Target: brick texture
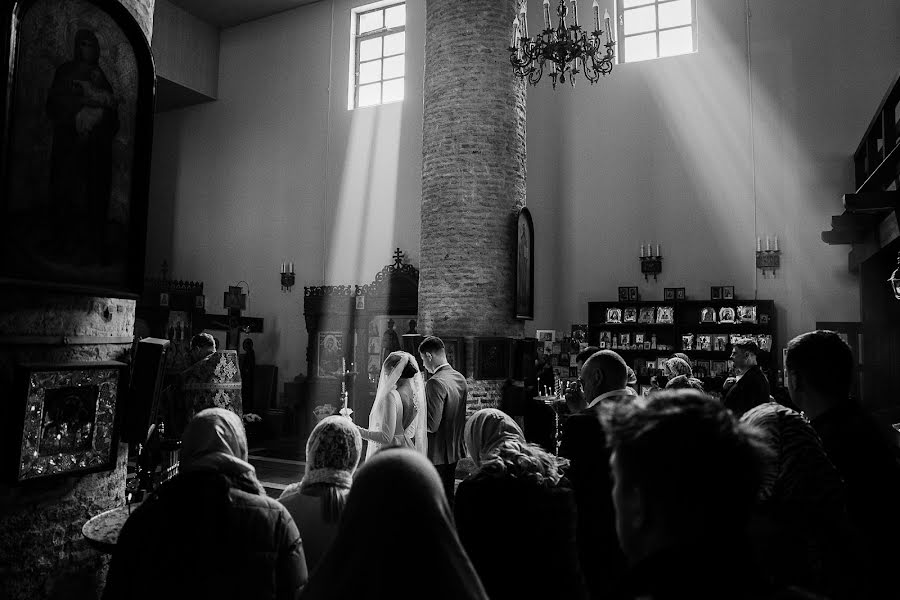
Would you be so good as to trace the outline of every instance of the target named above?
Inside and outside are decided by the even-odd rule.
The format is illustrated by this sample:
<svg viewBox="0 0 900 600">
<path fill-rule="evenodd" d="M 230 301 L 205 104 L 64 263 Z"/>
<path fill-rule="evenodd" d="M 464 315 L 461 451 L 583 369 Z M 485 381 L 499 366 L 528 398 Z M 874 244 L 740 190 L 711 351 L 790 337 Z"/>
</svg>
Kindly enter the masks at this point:
<svg viewBox="0 0 900 600">
<path fill-rule="evenodd" d="M 0 482 L 0 598 L 11 600 L 49 598 L 98 598 L 104 582 L 108 559 L 88 546 L 81 533 L 81 527 L 91 516 L 124 503 L 125 463 L 127 459 L 127 446 L 119 444 L 116 469 L 108 472 L 14 485 Z M 14 293 L 0 296 L 0 337 L 31 336 L 86 336 L 115 337 L 132 335 L 135 315 L 135 302 L 130 300 L 38 293 Z M 13 390 L 15 364 L 27 362 L 55 362 L 122 360 L 129 350 L 129 344 L 55 345 L 2 344 L 0 348 L 0 389 Z M 3 414 L 11 412 L 13 403 L 22 402 L 21 392 L 2 394 Z"/>
<path fill-rule="evenodd" d="M 515 266 L 515 217 L 525 200 L 525 86 L 513 73 L 507 49 L 516 8 L 515 0 L 477 0 L 440 2 L 433 0 L 427 2 L 424 92 L 423 157 L 423 187 L 419 300 L 420 331 L 462 336 L 522 336 L 523 324 L 514 318 Z"/>
<path fill-rule="evenodd" d="M 0 598 L 7 600 L 57 598 L 100 598 L 109 558 L 88 546 L 81 533 L 82 526 L 91 516 L 124 503 L 124 493 L 127 447 L 120 443 L 115 470 L 11 486 L 4 479 L 0 485 Z M 122 337 L 134 335 L 135 301 L 76 295 L 8 291 L 0 296 L 0 336 L 94 336 Z M 11 412 L 12 404 L 22 400 L 12 384 L 15 364 L 25 362 L 55 362 L 121 360 L 127 355 L 129 344 L 61 345 L 0 344 L 0 408 L 5 416 Z M 120 0 L 130 11 L 150 40 L 155 0 Z"/>
<path fill-rule="evenodd" d="M 513 0 L 477 0 L 440 2 L 431 0 L 427 3 L 425 58 L 423 143 L 423 186 L 419 296 L 419 331 L 467 338 L 467 364 L 461 370 L 469 376 L 470 391 L 469 412 L 499 403 L 500 382 L 473 381 L 473 338 L 479 336 L 523 337 L 523 323 L 514 319 L 516 216 L 525 201 L 526 154 L 525 87 L 511 69 L 507 47 L 517 3 Z"/>
</svg>

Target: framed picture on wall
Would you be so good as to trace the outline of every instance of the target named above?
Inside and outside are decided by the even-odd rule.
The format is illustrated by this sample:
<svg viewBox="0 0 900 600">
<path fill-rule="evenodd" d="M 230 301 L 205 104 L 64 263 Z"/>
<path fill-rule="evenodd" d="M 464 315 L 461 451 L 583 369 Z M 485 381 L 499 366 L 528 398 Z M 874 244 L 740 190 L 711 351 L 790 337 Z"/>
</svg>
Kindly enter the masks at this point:
<svg viewBox="0 0 900 600">
<path fill-rule="evenodd" d="M 344 333 L 335 331 L 318 332 L 317 357 L 317 376 L 323 378 L 339 378 L 343 376 L 344 366 Z"/>
<path fill-rule="evenodd" d="M 0 33 L 8 43 L 0 47 L 0 81 L 4 81 L 0 115 L 0 225 L 0 284 L 48 287 L 120 297 L 137 297 L 143 285 L 148 205 L 150 150 L 153 121 L 155 76 L 151 49 L 140 26 L 123 4 L 102 0 L 39 0 L 3 3 Z"/>
<path fill-rule="evenodd" d="M 466 373 L 465 362 L 465 338 L 461 337 L 456 337 L 450 336 L 446 337 L 438 335 L 444 344 L 446 356 L 448 362 L 452 368 L 464 374 Z"/>
<path fill-rule="evenodd" d="M 516 290 L 515 306 L 517 319 L 534 319 L 534 227 L 532 217 L 528 208 L 524 206 L 519 212 L 517 219 Z"/>
<path fill-rule="evenodd" d="M 536 332 L 536 337 L 539 342 L 552 342 L 556 341 L 556 330 L 542 330 L 538 329 Z"/>
<path fill-rule="evenodd" d="M 120 377 L 126 364 L 114 361 L 101 362 L 52 364 L 24 364 L 19 367 L 18 378 L 21 394 L 14 399 L 12 417 L 8 419 L 10 426 L 7 439 L 16 444 L 9 470 L 12 480 L 18 482 L 60 475 L 80 474 L 114 469 L 117 457 L 118 433 L 116 427 Z"/>
<path fill-rule="evenodd" d="M 510 377 L 512 339 L 492 337 L 493 338 L 475 338 L 475 379 L 484 380 L 498 380 Z"/>
</svg>

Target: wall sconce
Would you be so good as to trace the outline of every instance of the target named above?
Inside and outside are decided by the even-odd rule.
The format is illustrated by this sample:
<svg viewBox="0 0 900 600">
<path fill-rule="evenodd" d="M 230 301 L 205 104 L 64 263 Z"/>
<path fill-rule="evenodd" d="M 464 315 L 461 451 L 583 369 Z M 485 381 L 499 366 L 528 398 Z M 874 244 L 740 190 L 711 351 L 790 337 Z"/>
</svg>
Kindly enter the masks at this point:
<svg viewBox="0 0 900 600">
<path fill-rule="evenodd" d="M 897 267 L 893 272 L 890 277 L 887 281 L 891 287 L 891 289 L 896 299 L 900 300 L 900 252 L 898 252 Z"/>
<path fill-rule="evenodd" d="M 778 238 L 776 234 L 774 237 L 774 247 L 772 247 L 772 243 L 768 235 L 766 238 L 766 249 L 763 251 L 761 247 L 761 238 L 757 237 L 756 260 L 756 267 L 761 270 L 765 279 L 767 271 L 771 272 L 773 278 L 776 276 L 776 272 L 780 267 L 780 252 L 778 246 Z"/>
<path fill-rule="evenodd" d="M 283 262 L 281 266 L 281 272 L 280 276 L 281 280 L 281 290 L 289 292 L 295 283 L 294 263 L 289 261 L 287 271 L 286 268 L 286 263 Z"/>
<path fill-rule="evenodd" d="M 641 244 L 640 256 L 641 272 L 645 276 L 645 281 L 649 281 L 649 275 L 653 275 L 655 282 L 662 269 L 662 258 L 660 252 L 660 246 L 657 242 L 654 256 L 652 243 L 648 242 L 646 246 L 646 253 L 644 244 Z"/>
</svg>

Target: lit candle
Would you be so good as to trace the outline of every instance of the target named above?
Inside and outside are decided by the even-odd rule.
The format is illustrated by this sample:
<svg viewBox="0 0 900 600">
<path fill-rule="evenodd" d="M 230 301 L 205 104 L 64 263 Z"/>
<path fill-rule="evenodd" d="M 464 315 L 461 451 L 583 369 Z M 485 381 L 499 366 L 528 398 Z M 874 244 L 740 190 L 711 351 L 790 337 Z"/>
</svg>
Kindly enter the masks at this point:
<svg viewBox="0 0 900 600">
<path fill-rule="evenodd" d="M 285 272 L 285 264 L 286 263 L 282 262 L 281 269 L 281 273 L 284 274 Z"/>
<path fill-rule="evenodd" d="M 774 237 L 774 251 L 776 251 L 777 252 L 779 250 L 778 245 L 778 237 L 776 234 Z"/>
<path fill-rule="evenodd" d="M 594 22 L 594 31 L 599 31 L 600 25 L 600 20 L 599 5 L 597 0 L 593 0 L 592 9 L 593 16 Z"/>
<path fill-rule="evenodd" d="M 652 244 L 653 243 L 649 242 L 647 244 L 648 252 L 647 250 L 648 257 L 652 257 L 653 255 L 653 251 Z"/>
<path fill-rule="evenodd" d="M 611 41 L 611 32 L 610 17 L 608 11 L 609 10 L 604 10 L 604 19 L 606 26 L 607 32 L 606 30 L 608 41 Z"/>
<path fill-rule="evenodd" d="M 640 250 L 640 256 L 642 259 L 645 255 L 644 245 L 645 244 L 641 243 Z"/>
<path fill-rule="evenodd" d="M 290 265 L 290 273 L 293 274 L 294 272 L 294 264 L 291 260 Z"/>
<path fill-rule="evenodd" d="M 656 255 L 657 257 L 661 256 L 660 251 L 660 244 L 657 244 L 656 247 Z"/>
<path fill-rule="evenodd" d="M 768 235 L 767 234 L 766 243 L 766 251 L 770 251 L 770 239 Z"/>
<path fill-rule="evenodd" d="M 756 251 L 759 252 L 761 251 L 761 241 L 760 237 L 757 237 L 757 244 Z"/>
<path fill-rule="evenodd" d="M 522 37 L 528 38 L 527 15 L 527 2 L 523 1 L 521 10 L 520 15 L 520 19 L 522 30 Z"/>
<path fill-rule="evenodd" d="M 577 0 L 571 0 L 572 7 L 573 21 L 574 26 L 578 26 L 579 25 L 578 21 L 577 4 Z"/>
<path fill-rule="evenodd" d="M 513 32 L 510 47 L 514 48 L 518 46 L 519 30 L 519 21 L 516 17 L 513 22 Z"/>
<path fill-rule="evenodd" d="M 550 5 L 549 0 L 544 0 L 543 3 L 544 20 L 545 24 L 545 30 L 549 30 L 551 28 Z"/>
</svg>

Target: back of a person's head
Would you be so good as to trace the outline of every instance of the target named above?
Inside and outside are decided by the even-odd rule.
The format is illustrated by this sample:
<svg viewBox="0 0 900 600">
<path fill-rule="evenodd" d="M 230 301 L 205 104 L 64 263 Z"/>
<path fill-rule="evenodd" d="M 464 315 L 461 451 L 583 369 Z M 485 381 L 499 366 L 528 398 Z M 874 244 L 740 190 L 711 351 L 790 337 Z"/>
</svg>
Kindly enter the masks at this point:
<svg viewBox="0 0 900 600">
<path fill-rule="evenodd" d="M 399 379 L 407 379 L 415 376 L 419 372 L 417 363 L 413 357 L 407 353 L 399 352 L 394 352 L 387 357 L 385 364 L 388 373 L 392 372 L 406 356 L 407 361 L 400 375 Z"/>
<path fill-rule="evenodd" d="M 785 366 L 791 377 L 800 376 L 805 385 L 823 396 L 838 399 L 844 399 L 849 395 L 852 384 L 853 372 L 853 359 L 851 349 L 836 332 L 826 330 L 816 330 L 799 335 L 788 343 Z"/>
<path fill-rule="evenodd" d="M 567 460 L 549 453 L 538 445 L 516 440 L 507 440 L 498 445 L 495 453 L 483 461 L 479 471 L 486 475 L 501 477 L 510 477 L 517 480 L 531 482 L 537 484 L 557 485 L 563 475 L 562 469 L 569 464 Z"/>
<path fill-rule="evenodd" d="M 445 346 L 441 338 L 434 336 L 428 336 L 419 344 L 418 350 L 420 354 L 430 353 L 435 354 L 440 353 L 445 351 Z"/>
<path fill-rule="evenodd" d="M 215 352 L 216 346 L 216 340 L 210 333 L 202 332 L 193 336 L 190 343 L 190 349 L 203 348 L 210 348 Z"/>
<path fill-rule="evenodd" d="M 349 497 L 345 514 L 350 520 L 348 526 L 360 526 L 385 533 L 396 525 L 391 519 L 397 519 L 412 525 L 411 518 L 421 518 L 420 526 L 430 527 L 443 518 L 449 518 L 450 513 L 440 480 L 430 462 L 419 453 L 404 449 L 388 448 L 378 452 L 368 459 L 356 473 Z"/>
<path fill-rule="evenodd" d="M 589 346 L 579 352 L 576 356 L 576 363 L 583 365 L 592 355 L 600 351 L 600 348 L 595 346 Z"/>
<path fill-rule="evenodd" d="M 697 379 L 687 375 L 676 375 L 665 384 L 665 389 L 692 389 L 703 392 L 704 390 L 701 382 Z"/>
<path fill-rule="evenodd" d="M 332 523 L 338 521 L 344 509 L 354 473 L 361 457 L 362 440 L 357 428 L 350 420 L 342 416 L 328 416 L 318 423 L 311 433 L 306 446 L 306 472 L 299 487 L 300 493 L 321 498 L 322 517 L 325 522 Z"/>
<path fill-rule="evenodd" d="M 692 368 L 688 362 L 678 357 L 672 357 L 665 362 L 665 374 L 669 377 L 676 377 L 680 375 L 684 375 L 688 377 L 693 377 L 693 373 Z"/>
<path fill-rule="evenodd" d="M 755 357 L 758 357 L 760 350 L 759 346 L 756 341 L 751 338 L 741 338 L 734 341 L 734 346 L 744 352 L 751 354 Z"/>
<path fill-rule="evenodd" d="M 678 358 L 684 361 L 690 366 L 693 367 L 692 362 L 688 356 L 686 354 L 682 353 L 674 353 L 672 357 L 674 358 Z"/>
<path fill-rule="evenodd" d="M 609 446 L 615 454 L 623 480 L 616 483 L 639 489 L 651 511 L 661 516 L 661 525 L 668 535 L 684 540 L 707 536 L 736 534 L 748 520 L 760 488 L 769 451 L 760 432 L 737 421 L 731 412 L 719 402 L 695 390 L 662 390 L 641 401 L 618 405 L 605 421 Z"/>
<path fill-rule="evenodd" d="M 582 371 L 589 373 L 598 370 L 602 373 L 603 379 L 601 383 L 601 389 L 608 390 L 612 390 L 625 389 L 627 382 L 627 365 L 622 357 L 617 353 L 611 350 L 600 350 L 591 356 L 585 363 Z M 587 379 L 588 373 L 582 376 Z"/>
<path fill-rule="evenodd" d="M 336 538 L 312 575 L 303 598 L 375 598 L 426 597 L 440 599 L 486 598 L 484 591 L 458 538 L 440 479 L 433 465 L 423 454 L 408 449 L 388 448 L 375 453 L 359 469 L 353 483 Z M 378 540 L 397 540 L 384 547 L 377 545 Z M 385 573 L 397 573 L 399 577 L 389 577 Z"/>
</svg>

